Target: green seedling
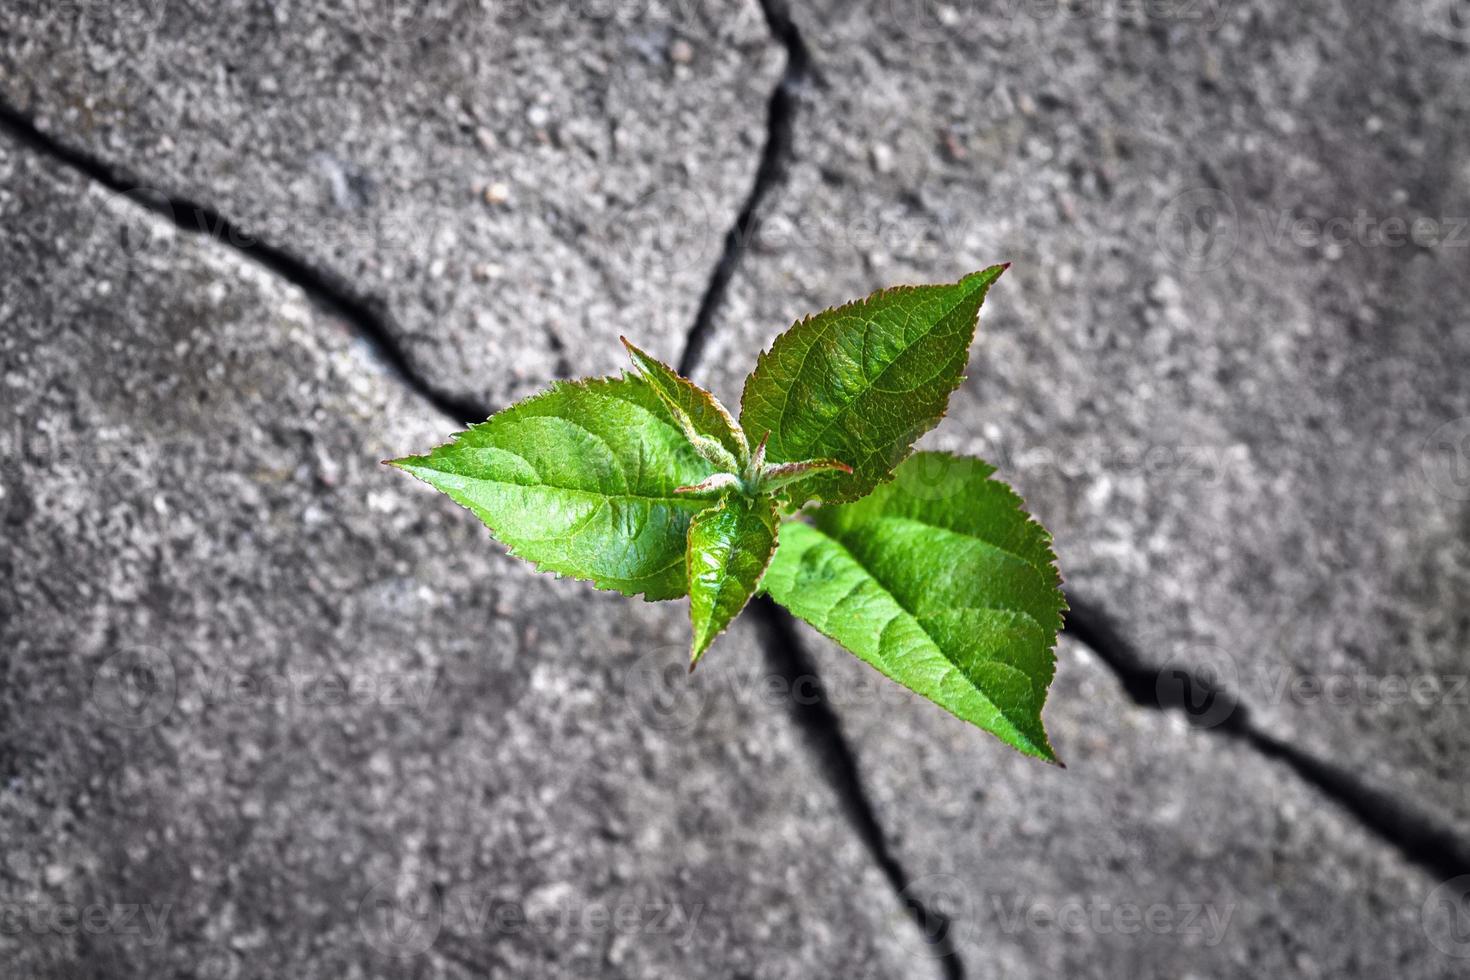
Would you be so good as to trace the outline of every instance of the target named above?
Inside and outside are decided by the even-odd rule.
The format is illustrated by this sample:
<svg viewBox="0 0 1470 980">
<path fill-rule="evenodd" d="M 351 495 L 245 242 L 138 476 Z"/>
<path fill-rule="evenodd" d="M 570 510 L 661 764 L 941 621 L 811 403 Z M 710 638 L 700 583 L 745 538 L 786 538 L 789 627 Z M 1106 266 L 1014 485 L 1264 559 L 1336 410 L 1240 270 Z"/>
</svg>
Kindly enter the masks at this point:
<svg viewBox="0 0 1470 980">
<path fill-rule="evenodd" d="M 474 426 L 427 454 L 391 461 L 472 511 L 511 552 L 539 568 L 650 601 L 688 597 L 692 626 L 690 670 L 755 595 L 762 592 L 884 674 L 1023 752 L 1055 763 L 1040 715 L 1055 669 L 1054 650 L 1065 607 L 1049 534 L 1027 514 L 1019 497 L 981 460 L 913 450 L 914 442 L 941 419 L 964 371 L 984 296 L 1008 266 L 994 266 L 947 285 L 896 287 L 804 319 L 776 339 L 745 383 L 738 420 L 712 395 L 624 339 L 637 373 L 554 385 Z"/>
</svg>

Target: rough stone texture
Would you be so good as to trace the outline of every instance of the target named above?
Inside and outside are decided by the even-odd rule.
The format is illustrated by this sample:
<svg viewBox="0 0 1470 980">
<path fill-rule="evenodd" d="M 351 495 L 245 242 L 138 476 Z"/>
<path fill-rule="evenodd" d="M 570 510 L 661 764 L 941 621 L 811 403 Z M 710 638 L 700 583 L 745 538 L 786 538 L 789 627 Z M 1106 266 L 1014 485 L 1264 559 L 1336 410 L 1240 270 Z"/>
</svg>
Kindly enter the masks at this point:
<svg viewBox="0 0 1470 980">
<path fill-rule="evenodd" d="M 133 176 L 143 196 L 162 192 L 214 208 L 242 228 L 243 239 L 277 246 L 318 269 L 352 295 L 378 306 L 418 372 L 443 392 L 501 406 L 571 368 L 605 373 L 624 364 L 619 332 L 670 360 L 676 358 L 725 234 L 750 187 L 765 134 L 766 101 L 782 62 L 755 0 L 572 4 L 478 0 L 347 0 L 286 4 L 253 0 L 86 0 L 58 3 L 19 0 L 0 11 L 0 98 L 66 145 Z"/>
<path fill-rule="evenodd" d="M 970 977 L 985 980 L 1061 977 L 1401 977 L 1428 980 L 1463 975 L 1452 934 L 1424 910 L 1438 886 L 1281 766 L 1265 762 L 1244 745 L 1192 727 L 1178 715 L 1139 709 L 1124 698 L 1111 673 L 1084 647 L 1065 639 L 1059 650 L 1060 671 L 1045 720 L 1067 770 L 1037 764 L 892 684 L 839 648 L 815 639 L 817 667 L 853 741 L 877 815 L 910 882 L 905 893 L 951 915 L 951 935 Z"/>
<path fill-rule="evenodd" d="M 683 604 L 646 605 L 537 575 L 500 553 L 468 515 L 377 460 L 442 438 L 450 427 L 376 367 L 365 348 L 293 290 L 208 240 L 174 234 L 127 202 L 0 142 L 0 372 L 4 409 L 0 449 L 0 783 L 0 958 L 6 978 L 162 978 L 576 976 L 913 976 L 905 946 L 914 929 L 811 765 L 779 702 L 724 696 L 729 672 L 762 659 L 744 629 L 722 640 L 691 685 L 682 676 L 688 633 Z M 103 917 L 79 931 L 66 908 Z M 397 918 L 383 914 L 382 898 L 405 903 Z M 441 912 L 416 927 L 411 911 Z"/>
<path fill-rule="evenodd" d="M 1017 263 L 990 294 L 969 376 L 933 445 L 991 457 L 1055 534 L 1068 587 L 1109 610 L 1149 658 L 1216 671 L 1254 707 L 1259 724 L 1470 833 L 1470 690 L 1464 653 L 1470 640 L 1470 444 L 1469 325 L 1470 181 L 1466 39 L 1410 2 L 1365 7 L 1344 1 L 1325 4 L 1083 4 L 1080 16 L 1043 4 L 805 5 L 796 11 L 820 79 L 801 101 L 790 181 L 770 198 L 713 336 L 704 377 L 732 401 L 754 352 L 798 316 L 900 281 L 945 281 L 1000 260 Z M 1362 212 L 1392 236 L 1391 219 L 1436 221 L 1444 241 L 1390 246 L 1348 226 L 1312 246 L 1311 226 Z"/>
<path fill-rule="evenodd" d="M 449 427 L 382 373 L 364 346 L 266 273 L 4 145 L 0 160 L 0 775 L 0 964 L 22 977 L 927 976 L 939 973 L 786 721 L 787 699 L 743 628 L 720 642 L 691 682 L 662 680 L 687 639 L 683 605 L 648 606 L 535 576 L 502 556 L 465 514 L 374 461 L 439 439 Z M 797 105 L 795 159 L 739 269 L 705 358 L 707 380 L 732 398 L 755 349 L 796 316 L 892 282 L 949 278 L 1004 258 L 1017 264 L 991 295 L 974 367 L 936 444 L 994 458 L 1056 534 L 1070 587 L 1108 608 L 1146 655 L 1224 671 L 1267 726 L 1470 832 L 1464 693 L 1470 525 L 1463 420 L 1470 415 L 1463 217 L 1470 216 L 1466 34 L 1433 16 L 1447 5 L 1085 4 L 872 2 L 795 8 L 820 76 Z M 65 145 L 221 212 L 383 309 L 418 372 L 445 391 L 501 403 L 557 373 L 614 367 L 620 330 L 672 359 L 754 168 L 778 57 L 755 8 L 682 5 L 407 3 L 10 3 L 0 15 L 0 98 Z M 1234 742 L 1128 706 L 1089 654 L 1066 641 L 1048 719 L 1069 770 L 1029 762 L 813 640 L 884 831 L 918 898 L 951 911 L 969 976 L 1459 976 L 1467 951 L 1432 913 L 1443 893 L 1300 780 Z M 1293 242 L 1294 219 L 1354 218 L 1361 207 L 1376 220 L 1430 218 L 1454 241 L 1416 246 Z M 1292 677 L 1437 681 L 1422 704 L 1289 692 Z M 169 914 L 158 944 L 142 917 L 82 931 L 11 924 L 69 905 Z M 653 925 L 651 904 L 678 902 L 682 919 Z"/>
</svg>

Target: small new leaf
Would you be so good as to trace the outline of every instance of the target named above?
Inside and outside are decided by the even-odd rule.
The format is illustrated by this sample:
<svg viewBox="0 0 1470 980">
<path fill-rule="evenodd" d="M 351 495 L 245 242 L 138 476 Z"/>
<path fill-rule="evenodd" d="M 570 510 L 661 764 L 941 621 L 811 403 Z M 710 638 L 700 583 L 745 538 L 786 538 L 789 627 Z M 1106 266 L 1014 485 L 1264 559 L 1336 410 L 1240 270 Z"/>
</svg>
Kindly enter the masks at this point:
<svg viewBox="0 0 1470 980">
<path fill-rule="evenodd" d="M 773 492 L 818 474 L 834 472 L 851 473 L 853 469 L 845 463 L 835 460 L 820 459 L 791 463 L 769 464 L 762 469 L 759 482 L 762 492 Z"/>
<path fill-rule="evenodd" d="M 729 493 L 719 507 L 704 511 L 695 517 L 689 529 L 687 559 L 691 618 L 693 630 L 690 670 L 695 666 L 713 641 L 743 609 L 754 592 L 776 548 L 778 519 L 772 498 L 764 496 L 754 499 L 739 493 Z"/>
<path fill-rule="evenodd" d="M 644 379 L 626 377 L 559 383 L 474 426 L 428 454 L 390 461 L 470 509 L 514 555 L 530 561 L 543 570 L 591 581 L 598 587 L 655 600 L 681 597 L 686 591 L 685 553 L 687 528 L 694 515 L 711 502 L 677 492 L 678 487 L 698 484 L 710 476 L 712 467 L 691 448 L 667 407 Z"/>
<path fill-rule="evenodd" d="M 699 484 L 691 486 L 683 486 L 676 488 L 675 492 L 680 494 L 701 495 L 708 495 L 717 494 L 727 490 L 739 488 L 741 484 L 740 478 L 733 473 L 721 472 L 713 475 Z"/>
<path fill-rule="evenodd" d="M 665 403 L 691 443 L 720 470 L 736 472 L 748 462 L 749 450 L 745 435 L 730 413 L 713 394 L 681 376 L 672 368 L 638 348 L 624 337 L 620 337 L 636 368 Z"/>
<path fill-rule="evenodd" d="M 993 468 L 978 460 L 922 452 L 899 466 L 896 479 L 859 502 L 816 510 L 813 524 L 789 523 L 762 585 L 774 599 L 886 675 L 1027 754 L 1056 762 L 1039 716 L 1054 672 L 1054 646 L 1065 606 L 1047 532 L 1028 517 L 1017 495 L 992 477 Z"/>
<path fill-rule="evenodd" d="M 769 352 L 761 355 L 743 390 L 740 422 L 747 433 L 769 432 L 768 458 L 777 463 L 819 458 L 841 459 L 852 466 L 851 474 L 831 473 L 797 484 L 793 505 L 814 498 L 833 503 L 858 499 L 890 476 L 894 468 L 911 452 L 914 442 L 943 416 L 950 396 L 961 380 L 980 309 L 989 288 L 1008 266 L 994 266 L 949 285 L 899 287 L 874 293 L 869 298 L 808 317 L 777 338 Z"/>
</svg>

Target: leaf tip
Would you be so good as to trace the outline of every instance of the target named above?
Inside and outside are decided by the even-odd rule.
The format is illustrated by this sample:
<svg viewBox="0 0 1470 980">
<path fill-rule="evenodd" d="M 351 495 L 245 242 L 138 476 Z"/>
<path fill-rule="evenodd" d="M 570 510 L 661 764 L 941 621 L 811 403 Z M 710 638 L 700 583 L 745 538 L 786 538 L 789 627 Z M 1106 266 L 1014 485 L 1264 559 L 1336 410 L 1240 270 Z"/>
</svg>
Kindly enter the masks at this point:
<svg viewBox="0 0 1470 980">
<path fill-rule="evenodd" d="M 687 673 L 692 675 L 705 654 L 713 643 L 717 634 L 706 629 L 702 630 L 696 627 L 691 638 L 690 660 Z"/>
<path fill-rule="evenodd" d="M 1033 756 L 1048 764 L 1063 770 L 1068 768 L 1059 757 L 1050 743 L 1049 737 L 1045 731 L 1040 731 L 1038 739 L 1026 739 L 1025 747 L 1017 745 L 1025 754 Z"/>
<path fill-rule="evenodd" d="M 752 454 L 753 465 L 758 469 L 764 467 L 766 458 L 768 442 L 771 433 L 768 428 L 761 437 Z"/>
<path fill-rule="evenodd" d="M 424 458 L 420 456 L 407 456 L 397 458 L 381 460 L 380 464 L 412 474 L 415 467 L 423 463 Z"/>
<path fill-rule="evenodd" d="M 967 287 L 972 290 L 987 290 L 992 285 L 1007 271 L 1011 268 L 1012 262 L 1005 262 L 980 269 L 965 276 L 960 280 L 959 285 Z"/>
</svg>

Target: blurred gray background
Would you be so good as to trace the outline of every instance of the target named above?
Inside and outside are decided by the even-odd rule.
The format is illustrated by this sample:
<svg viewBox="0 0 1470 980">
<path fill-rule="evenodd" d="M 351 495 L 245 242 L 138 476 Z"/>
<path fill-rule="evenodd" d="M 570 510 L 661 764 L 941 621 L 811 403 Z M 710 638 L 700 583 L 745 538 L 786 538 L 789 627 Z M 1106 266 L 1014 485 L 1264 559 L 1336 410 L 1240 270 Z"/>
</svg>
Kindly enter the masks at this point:
<svg viewBox="0 0 1470 980">
<path fill-rule="evenodd" d="M 5 0 L 0 38 L 0 977 L 17 978 L 913 977 L 1470 977 L 1470 8 L 1458 0 L 997 0 L 822 2 L 715 0 Z M 898 282 L 942 282 L 1001 260 L 1016 263 L 987 301 L 968 378 L 929 445 L 984 455 L 1054 533 L 1072 607 L 1046 720 L 1067 770 L 1037 764 L 900 690 L 768 606 L 757 605 L 685 680 L 686 607 L 625 600 L 515 564 L 467 514 L 377 461 L 427 445 L 560 377 L 617 371 L 625 334 L 734 402 L 755 353 L 796 317 Z"/>
</svg>

